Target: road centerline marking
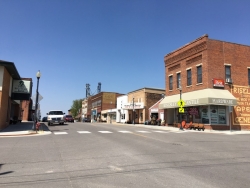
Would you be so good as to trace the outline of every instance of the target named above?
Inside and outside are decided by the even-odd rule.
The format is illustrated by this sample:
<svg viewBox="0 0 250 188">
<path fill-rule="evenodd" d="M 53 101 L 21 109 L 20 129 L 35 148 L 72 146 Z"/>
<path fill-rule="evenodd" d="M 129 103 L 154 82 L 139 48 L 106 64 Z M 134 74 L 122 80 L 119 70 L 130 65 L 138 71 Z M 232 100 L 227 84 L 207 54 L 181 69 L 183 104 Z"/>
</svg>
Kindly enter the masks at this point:
<svg viewBox="0 0 250 188">
<path fill-rule="evenodd" d="M 67 132 L 54 132 L 55 135 L 59 135 L 68 134 Z"/>
<path fill-rule="evenodd" d="M 111 133 L 113 132 L 107 131 L 99 131 L 97 132 L 104 133 Z"/>
<path fill-rule="evenodd" d="M 76 131 L 81 134 L 87 134 L 92 132 L 86 131 Z"/>
</svg>

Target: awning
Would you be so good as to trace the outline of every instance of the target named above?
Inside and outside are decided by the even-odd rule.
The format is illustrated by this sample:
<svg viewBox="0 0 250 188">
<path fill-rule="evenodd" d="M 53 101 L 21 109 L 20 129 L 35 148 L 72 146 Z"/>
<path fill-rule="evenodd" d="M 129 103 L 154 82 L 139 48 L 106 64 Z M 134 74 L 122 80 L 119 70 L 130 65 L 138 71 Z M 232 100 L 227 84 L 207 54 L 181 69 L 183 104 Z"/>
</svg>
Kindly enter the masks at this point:
<svg viewBox="0 0 250 188">
<path fill-rule="evenodd" d="M 237 100 L 228 90 L 216 89 L 202 89 L 204 90 L 200 90 L 184 93 L 182 95 L 182 99 L 185 103 L 185 107 L 191 106 L 206 105 L 217 105 L 232 106 L 236 106 L 237 104 Z M 178 95 L 167 96 L 161 101 L 159 105 L 159 109 L 177 108 L 179 107 L 177 103 L 180 99 L 180 94 L 176 94 Z"/>
</svg>

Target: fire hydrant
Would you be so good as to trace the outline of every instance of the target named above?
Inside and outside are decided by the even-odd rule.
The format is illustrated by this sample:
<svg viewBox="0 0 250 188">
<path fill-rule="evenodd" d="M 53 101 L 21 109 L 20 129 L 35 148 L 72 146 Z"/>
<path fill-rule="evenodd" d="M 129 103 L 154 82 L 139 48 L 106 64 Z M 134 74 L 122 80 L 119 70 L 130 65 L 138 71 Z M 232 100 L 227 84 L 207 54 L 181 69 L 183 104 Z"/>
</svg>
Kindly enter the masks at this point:
<svg viewBox="0 0 250 188">
<path fill-rule="evenodd" d="M 36 125 L 36 130 L 39 130 L 40 124 L 40 122 L 37 122 Z"/>
</svg>

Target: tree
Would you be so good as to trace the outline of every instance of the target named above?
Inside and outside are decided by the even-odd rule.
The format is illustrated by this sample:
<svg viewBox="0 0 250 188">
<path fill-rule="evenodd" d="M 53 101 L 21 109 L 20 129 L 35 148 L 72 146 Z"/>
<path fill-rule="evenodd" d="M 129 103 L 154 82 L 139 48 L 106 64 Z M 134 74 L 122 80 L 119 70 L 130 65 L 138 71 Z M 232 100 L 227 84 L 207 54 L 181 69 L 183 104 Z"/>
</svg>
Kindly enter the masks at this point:
<svg viewBox="0 0 250 188">
<path fill-rule="evenodd" d="M 76 99 L 78 100 L 73 100 L 73 103 L 71 107 L 71 114 L 73 117 L 74 118 L 79 114 L 80 110 L 82 107 L 82 103 L 83 99 Z"/>
</svg>

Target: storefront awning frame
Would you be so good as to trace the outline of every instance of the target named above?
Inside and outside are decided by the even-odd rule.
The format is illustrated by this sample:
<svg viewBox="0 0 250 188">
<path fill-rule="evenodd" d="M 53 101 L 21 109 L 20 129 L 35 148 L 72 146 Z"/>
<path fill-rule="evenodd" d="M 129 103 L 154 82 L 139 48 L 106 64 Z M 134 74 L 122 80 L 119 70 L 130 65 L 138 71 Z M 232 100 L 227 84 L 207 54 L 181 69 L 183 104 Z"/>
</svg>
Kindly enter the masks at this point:
<svg viewBox="0 0 250 188">
<path fill-rule="evenodd" d="M 182 93 L 182 99 L 185 103 L 185 107 L 191 106 L 210 105 L 215 105 L 232 106 L 236 106 L 237 104 L 237 100 L 228 90 L 220 89 L 213 89 L 209 88 L 207 89 L 200 90 L 184 93 Z M 167 96 L 161 101 L 159 105 L 159 109 L 179 108 L 178 103 L 180 99 L 180 94 L 175 94 L 177 95 Z"/>
</svg>

